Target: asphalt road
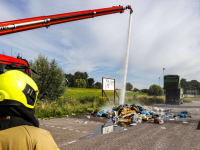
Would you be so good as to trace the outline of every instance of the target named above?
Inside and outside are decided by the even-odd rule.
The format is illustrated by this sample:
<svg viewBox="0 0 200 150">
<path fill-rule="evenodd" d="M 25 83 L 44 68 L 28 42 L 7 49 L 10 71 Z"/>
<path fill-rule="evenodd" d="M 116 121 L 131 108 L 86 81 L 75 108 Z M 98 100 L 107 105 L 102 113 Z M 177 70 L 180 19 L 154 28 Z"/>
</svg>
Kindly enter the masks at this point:
<svg viewBox="0 0 200 150">
<path fill-rule="evenodd" d="M 88 119 L 84 116 L 78 117 L 67 117 L 58 119 L 44 120 L 40 120 L 41 124 L 40 127 L 49 131 L 52 135 L 59 148 L 62 150 L 112 150 L 119 150 L 123 149 L 138 150 L 184 150 L 188 149 L 193 150 L 200 150 L 200 141 L 199 143 L 200 135 L 200 100 L 193 100 L 193 103 L 185 103 L 179 106 L 175 105 L 164 105 L 166 104 L 154 105 L 158 107 L 165 109 L 171 109 L 171 112 L 175 114 L 179 113 L 182 111 L 188 111 L 192 116 L 192 118 L 184 118 L 177 120 L 170 120 L 166 118 L 164 124 L 155 124 L 151 122 L 139 124 L 135 126 L 119 128 L 121 129 L 112 133 L 96 135 L 97 131 L 93 129 L 100 129 L 100 125 L 103 125 L 108 119 L 100 119 L 94 118 Z M 84 122 L 87 121 L 87 123 Z"/>
</svg>

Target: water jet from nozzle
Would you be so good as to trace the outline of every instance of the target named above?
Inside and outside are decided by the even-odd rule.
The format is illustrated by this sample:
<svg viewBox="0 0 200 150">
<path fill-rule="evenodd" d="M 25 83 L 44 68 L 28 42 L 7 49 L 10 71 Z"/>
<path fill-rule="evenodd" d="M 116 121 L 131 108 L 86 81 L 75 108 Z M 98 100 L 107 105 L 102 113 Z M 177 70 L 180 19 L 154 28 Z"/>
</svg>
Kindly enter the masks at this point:
<svg viewBox="0 0 200 150">
<path fill-rule="evenodd" d="M 122 105 L 124 104 L 125 98 L 126 84 L 127 75 L 128 65 L 130 46 L 131 31 L 132 21 L 132 12 L 133 12 L 131 7 L 130 6 L 126 6 L 129 8 L 127 9 L 131 9 L 129 21 L 129 25 L 128 36 L 127 48 L 126 55 L 125 64 L 124 73 L 123 84 L 123 88 L 121 92 L 119 104 Z"/>
</svg>

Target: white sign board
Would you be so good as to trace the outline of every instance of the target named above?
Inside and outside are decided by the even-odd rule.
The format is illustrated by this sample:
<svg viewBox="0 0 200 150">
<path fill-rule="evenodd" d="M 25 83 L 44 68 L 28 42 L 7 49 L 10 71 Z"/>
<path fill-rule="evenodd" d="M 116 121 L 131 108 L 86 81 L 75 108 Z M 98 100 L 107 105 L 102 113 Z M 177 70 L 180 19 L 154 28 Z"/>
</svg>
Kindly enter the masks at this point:
<svg viewBox="0 0 200 150">
<path fill-rule="evenodd" d="M 114 87 L 114 79 L 104 78 L 103 79 L 103 90 L 115 90 Z"/>
<path fill-rule="evenodd" d="M 113 128 L 114 129 L 113 125 L 105 127 L 102 128 L 102 134 L 105 134 L 113 132 Z"/>
</svg>

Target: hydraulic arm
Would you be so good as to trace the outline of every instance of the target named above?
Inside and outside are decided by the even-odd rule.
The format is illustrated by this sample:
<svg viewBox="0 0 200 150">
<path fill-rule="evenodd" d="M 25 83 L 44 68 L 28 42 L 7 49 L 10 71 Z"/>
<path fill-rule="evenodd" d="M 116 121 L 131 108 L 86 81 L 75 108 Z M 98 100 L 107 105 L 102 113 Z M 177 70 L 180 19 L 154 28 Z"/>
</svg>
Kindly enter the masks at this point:
<svg viewBox="0 0 200 150">
<path fill-rule="evenodd" d="M 106 8 L 90 10 L 74 12 L 61 14 L 45 16 L 36 17 L 23 19 L 15 20 L 10 21 L 0 22 L 0 36 L 17 32 L 34 29 L 42 27 L 47 27 L 47 28 L 51 25 L 53 25 L 66 22 L 74 21 L 84 19 L 91 18 L 99 16 L 111 14 L 116 13 L 123 13 L 125 9 L 130 9 L 130 10 L 132 14 L 132 9 L 129 5 L 125 7 L 123 6 L 117 6 Z"/>
</svg>

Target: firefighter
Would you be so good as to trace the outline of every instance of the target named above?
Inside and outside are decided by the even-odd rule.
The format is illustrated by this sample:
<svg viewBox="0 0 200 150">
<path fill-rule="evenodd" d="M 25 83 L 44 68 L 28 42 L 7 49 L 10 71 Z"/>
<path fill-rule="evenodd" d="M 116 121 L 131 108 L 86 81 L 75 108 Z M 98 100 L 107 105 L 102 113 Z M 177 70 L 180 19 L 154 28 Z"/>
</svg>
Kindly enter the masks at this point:
<svg viewBox="0 0 200 150">
<path fill-rule="evenodd" d="M 35 111 L 34 109 L 39 92 L 38 88 L 36 84 L 29 76 L 24 73 L 20 71 L 15 70 L 11 70 L 4 73 L 0 75 L 0 149 L 3 150 L 59 150 L 51 135 L 48 131 L 39 128 L 39 123 L 38 119 L 34 115 Z"/>
</svg>

